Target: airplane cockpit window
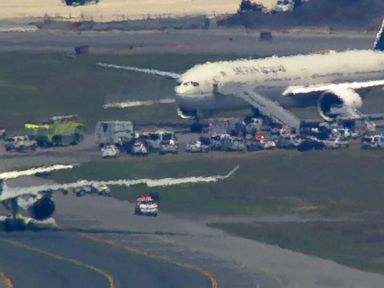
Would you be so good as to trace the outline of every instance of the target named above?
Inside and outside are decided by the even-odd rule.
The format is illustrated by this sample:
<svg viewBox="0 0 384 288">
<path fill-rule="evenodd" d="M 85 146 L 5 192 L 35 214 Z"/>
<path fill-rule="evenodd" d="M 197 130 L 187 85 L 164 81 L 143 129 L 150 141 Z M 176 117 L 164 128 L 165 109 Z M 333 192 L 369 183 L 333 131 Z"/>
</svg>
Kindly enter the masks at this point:
<svg viewBox="0 0 384 288">
<path fill-rule="evenodd" d="M 182 84 L 184 86 L 191 86 L 191 85 L 195 87 L 198 87 L 199 85 L 199 83 L 194 81 L 188 81 L 190 82 L 186 82 L 179 84 L 181 85 Z"/>
</svg>

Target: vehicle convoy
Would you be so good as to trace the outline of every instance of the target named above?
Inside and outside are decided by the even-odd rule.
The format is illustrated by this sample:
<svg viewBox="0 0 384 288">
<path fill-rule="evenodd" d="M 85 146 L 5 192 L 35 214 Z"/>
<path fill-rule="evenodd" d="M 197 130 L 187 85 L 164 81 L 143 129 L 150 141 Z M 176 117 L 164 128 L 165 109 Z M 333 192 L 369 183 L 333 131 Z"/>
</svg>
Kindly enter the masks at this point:
<svg viewBox="0 0 384 288">
<path fill-rule="evenodd" d="M 73 115 L 68 115 L 66 116 L 55 116 L 48 119 L 48 120 L 41 123 L 36 123 L 28 122 L 24 124 L 24 126 L 26 133 L 31 139 L 36 140 L 40 147 L 64 146 L 73 145 L 77 145 L 82 141 L 84 132 L 84 125 L 78 122 L 77 121 L 77 116 Z"/>
<path fill-rule="evenodd" d="M 13 136 L 15 137 L 10 137 L 6 138 L 4 144 L 6 151 L 11 151 L 24 152 L 28 150 L 34 150 L 38 147 L 37 141 L 30 139 L 30 137 L 26 136 Z"/>
<path fill-rule="evenodd" d="M 146 131 L 139 133 L 136 140 L 141 142 L 145 144 L 148 153 L 154 153 L 158 152 L 161 154 L 174 153 L 178 153 L 178 147 L 177 142 L 174 131 L 162 130 L 157 130 L 155 131 Z"/>
<path fill-rule="evenodd" d="M 159 204 L 158 199 L 153 199 L 155 198 L 150 195 L 141 195 L 136 201 L 134 213 L 136 215 L 157 216 L 158 214 L 158 210 Z"/>
<path fill-rule="evenodd" d="M 130 121 L 99 121 L 96 126 L 95 131 L 95 136 L 97 145 L 101 146 L 108 145 L 115 145 L 120 148 L 124 148 L 129 151 L 133 142 L 135 135 L 133 123 Z"/>
<path fill-rule="evenodd" d="M 82 181 L 84 182 L 84 186 L 79 187 L 75 188 L 71 188 L 66 190 L 64 189 L 62 190 L 63 194 L 66 194 L 71 193 L 75 196 L 80 197 L 87 195 L 91 195 L 93 194 L 103 196 L 110 196 L 111 190 L 107 185 L 103 184 L 97 184 L 87 185 L 86 181 Z M 83 183 L 79 180 L 79 184 Z"/>
</svg>

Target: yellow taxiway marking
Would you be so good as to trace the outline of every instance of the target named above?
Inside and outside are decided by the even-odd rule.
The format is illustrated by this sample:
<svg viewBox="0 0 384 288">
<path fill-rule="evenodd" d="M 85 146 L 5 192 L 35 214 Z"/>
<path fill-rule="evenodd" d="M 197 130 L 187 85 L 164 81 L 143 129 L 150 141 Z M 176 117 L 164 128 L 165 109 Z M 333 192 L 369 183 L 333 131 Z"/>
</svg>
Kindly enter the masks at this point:
<svg viewBox="0 0 384 288">
<path fill-rule="evenodd" d="M 10 277 L 8 277 L 5 273 L 1 272 L 0 273 L 0 281 L 3 282 L 5 288 L 14 288 L 13 283 Z"/>
<path fill-rule="evenodd" d="M 122 249 L 135 254 L 143 256 L 148 258 L 162 261 L 167 263 L 173 265 L 180 267 L 184 269 L 195 271 L 201 274 L 207 278 L 210 284 L 210 288 L 218 288 L 218 284 L 216 279 L 212 273 L 198 266 L 190 264 L 179 262 L 169 258 L 165 256 L 152 254 L 142 250 L 136 247 L 120 243 L 114 240 L 104 240 L 85 233 L 77 233 L 82 237 L 96 242 L 102 244 L 110 245 L 111 246 Z"/>
<path fill-rule="evenodd" d="M 56 259 L 57 260 L 68 262 L 77 266 L 85 268 L 93 271 L 104 277 L 107 280 L 108 284 L 108 288 L 115 288 L 114 280 L 112 276 L 106 272 L 101 269 L 96 267 L 89 264 L 84 263 L 76 259 L 66 257 L 49 252 L 35 247 L 30 246 L 20 242 L 14 240 L 4 239 L 0 239 L 1 242 L 9 244 L 15 247 L 21 248 L 27 250 Z M 13 284 L 12 286 L 6 286 L 6 288 L 13 288 Z"/>
</svg>

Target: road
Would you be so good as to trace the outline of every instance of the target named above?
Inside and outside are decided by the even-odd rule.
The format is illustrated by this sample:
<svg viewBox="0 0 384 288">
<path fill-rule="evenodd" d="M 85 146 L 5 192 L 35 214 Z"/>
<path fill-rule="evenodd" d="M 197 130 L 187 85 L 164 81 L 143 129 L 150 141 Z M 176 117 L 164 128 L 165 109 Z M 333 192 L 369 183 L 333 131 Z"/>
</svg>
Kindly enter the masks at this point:
<svg viewBox="0 0 384 288">
<path fill-rule="evenodd" d="M 120 287 L 210 287 L 209 280 L 202 274 L 191 269 L 187 269 L 167 262 L 147 257 L 110 245 L 101 243 L 85 238 L 74 232 L 58 231 L 25 231 L 14 233 L 0 232 L 0 269 L 11 279 L 15 287 L 66 287 L 107 287 L 111 288 Z"/>
<path fill-rule="evenodd" d="M 0 32 L 0 51 L 49 51 L 72 52 L 74 46 L 88 44 L 91 53 L 137 54 L 150 53 L 213 54 L 251 56 L 290 55 L 315 51 L 325 49 L 339 50 L 352 49 L 372 49 L 376 33 L 349 32 L 325 33 L 321 31 L 284 33 L 277 31 L 273 33 L 273 41 L 260 41 L 259 36 L 260 31 L 250 30 L 240 28 L 224 29 L 200 30 L 137 31 L 106 31 L 102 32 L 90 31 L 81 32 L 65 30 L 39 30 L 35 32 Z"/>
<path fill-rule="evenodd" d="M 213 274 L 219 283 L 219 287 L 266 287 L 339 287 L 382 287 L 384 276 L 352 269 L 328 260 L 306 255 L 265 244 L 228 235 L 222 231 L 204 226 L 211 221 L 206 218 L 204 222 L 191 216 L 184 217 L 161 214 L 158 218 L 133 216 L 133 204 L 113 199 L 96 197 L 84 198 L 74 201 L 72 197 L 57 195 L 58 211 L 58 218 L 64 227 L 71 230 L 80 231 L 107 240 L 111 240 L 130 245 L 158 255 L 167 255 L 178 261 L 193 263 L 205 269 Z M 217 221 L 218 217 L 212 217 L 211 222 Z M 81 209 L 82 215 L 78 214 Z"/>
</svg>

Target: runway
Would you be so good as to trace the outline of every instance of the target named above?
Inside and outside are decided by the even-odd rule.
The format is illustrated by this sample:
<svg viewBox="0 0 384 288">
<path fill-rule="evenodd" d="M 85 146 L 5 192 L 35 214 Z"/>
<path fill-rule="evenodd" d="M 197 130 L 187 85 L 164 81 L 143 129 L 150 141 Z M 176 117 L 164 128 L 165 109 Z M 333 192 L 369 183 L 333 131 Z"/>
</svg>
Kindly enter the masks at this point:
<svg viewBox="0 0 384 288">
<path fill-rule="evenodd" d="M 34 32 L 0 32 L 0 51 L 21 51 L 28 52 L 39 51 L 72 52 L 74 46 L 83 45 L 89 45 L 89 53 L 108 54 L 106 53 L 121 54 L 174 53 L 179 54 L 210 54 L 251 56 L 264 57 L 274 55 L 291 55 L 303 53 L 310 53 L 314 51 L 326 49 L 336 50 L 355 49 L 371 49 L 376 37 L 375 33 L 365 33 L 353 31 L 339 31 L 331 34 L 315 30 L 311 32 L 296 32 L 284 33 L 280 31 L 272 31 L 273 37 L 272 41 L 263 41 L 259 40 L 260 31 L 240 28 L 222 28 L 224 29 L 200 30 L 194 30 L 144 31 L 87 31 L 53 30 L 45 29 Z"/>
<path fill-rule="evenodd" d="M 58 231 L 26 231 L 22 232 L 10 233 L 0 232 L 0 270 L 11 279 L 14 287 L 61 287 L 65 288 L 84 287 L 106 287 L 110 288 L 131 287 L 212 287 L 209 279 L 200 272 L 188 267 L 182 267 L 166 261 L 141 254 L 139 250 L 135 251 L 129 251 L 122 246 L 116 246 L 111 243 L 107 244 L 79 236 L 76 232 Z"/>
</svg>

